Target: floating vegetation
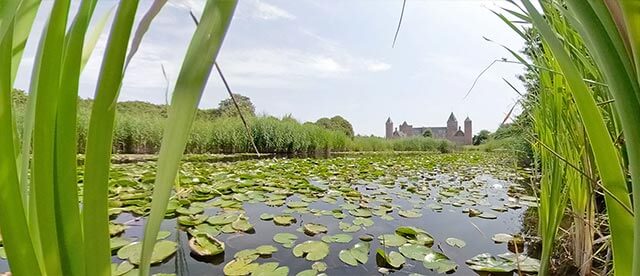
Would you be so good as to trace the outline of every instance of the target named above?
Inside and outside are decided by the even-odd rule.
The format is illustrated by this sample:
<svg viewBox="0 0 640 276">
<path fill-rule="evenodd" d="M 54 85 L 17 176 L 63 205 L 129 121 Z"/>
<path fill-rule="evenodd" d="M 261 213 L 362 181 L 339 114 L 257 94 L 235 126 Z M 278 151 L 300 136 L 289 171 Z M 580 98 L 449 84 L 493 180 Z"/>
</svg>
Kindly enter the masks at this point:
<svg viewBox="0 0 640 276">
<path fill-rule="evenodd" d="M 187 250 L 186 263 L 200 273 L 235 275 L 301 275 L 340 274 L 345 268 L 356 269 L 354 273 L 366 274 L 378 270 L 384 273 L 400 270 L 408 274 L 451 273 L 471 274 L 471 268 L 480 271 L 512 271 L 516 256 L 478 256 L 473 260 L 458 259 L 462 251 L 475 255 L 488 250 L 469 245 L 464 241 L 484 239 L 486 246 L 502 248 L 506 253 L 513 236 L 498 233 L 487 239 L 478 230 L 494 233 L 520 231 L 482 218 L 500 219 L 521 214 L 528 206 L 522 202 L 536 202 L 536 198 L 528 197 L 520 186 L 509 180 L 520 176 L 516 171 L 498 165 L 499 155 L 465 153 L 446 155 L 368 155 L 327 159 L 271 159 L 221 163 L 185 162 L 178 180 L 180 184 L 169 203 L 165 218 L 175 220 L 172 227 L 164 227 L 160 233 L 152 258 L 153 264 L 159 264 L 163 271 L 173 271 L 176 250 Z M 112 252 L 122 261 L 112 267 L 114 276 L 135 273 L 139 262 L 140 243 L 132 230 L 138 229 L 135 216 L 145 216 L 149 209 L 154 167 L 153 162 L 114 165 L 110 187 L 111 215 L 110 231 Z M 534 259 L 520 259 L 520 266 L 532 271 L 537 268 Z M 225 261 L 212 269 L 209 259 L 221 259 L 224 255 Z M 429 230 L 441 234 L 443 228 L 450 236 L 432 235 Z M 376 262 L 368 262 L 371 254 L 376 255 Z M 309 262 L 301 270 L 297 262 Z M 522 253 L 523 245 L 514 243 Z M 178 242 L 168 241 L 169 236 Z"/>
</svg>

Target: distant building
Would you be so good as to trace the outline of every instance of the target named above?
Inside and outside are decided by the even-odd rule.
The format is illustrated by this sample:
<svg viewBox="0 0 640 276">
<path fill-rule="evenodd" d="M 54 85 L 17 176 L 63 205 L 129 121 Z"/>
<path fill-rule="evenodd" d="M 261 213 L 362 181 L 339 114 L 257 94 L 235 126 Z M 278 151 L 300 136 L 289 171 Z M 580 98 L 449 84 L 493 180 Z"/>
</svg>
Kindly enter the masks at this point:
<svg viewBox="0 0 640 276">
<path fill-rule="evenodd" d="M 468 116 L 464 122 L 464 132 L 460 127 L 456 118 L 452 112 L 448 119 L 445 127 L 414 127 L 405 121 L 397 128 L 394 129 L 394 125 L 390 117 L 388 119 L 385 124 L 385 138 L 390 139 L 404 137 L 423 136 L 425 132 L 430 131 L 433 138 L 440 139 L 447 139 L 459 145 L 472 145 L 472 121 Z"/>
</svg>

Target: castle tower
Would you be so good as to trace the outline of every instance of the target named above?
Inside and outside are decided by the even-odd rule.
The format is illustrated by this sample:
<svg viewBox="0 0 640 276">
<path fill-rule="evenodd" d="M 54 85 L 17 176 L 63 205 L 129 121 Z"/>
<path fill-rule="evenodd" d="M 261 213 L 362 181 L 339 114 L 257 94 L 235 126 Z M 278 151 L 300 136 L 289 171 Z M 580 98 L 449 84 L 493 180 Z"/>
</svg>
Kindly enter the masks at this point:
<svg viewBox="0 0 640 276">
<path fill-rule="evenodd" d="M 391 139 L 393 136 L 393 123 L 389 117 L 385 124 L 386 129 L 385 136 L 386 139 Z"/>
<path fill-rule="evenodd" d="M 467 115 L 467 117 L 464 122 L 464 126 L 465 142 L 466 145 L 470 145 L 473 144 L 472 135 L 473 135 L 472 130 L 472 121 Z"/>
<path fill-rule="evenodd" d="M 458 124 L 457 120 L 452 112 L 449 117 L 447 121 L 447 126 L 446 135 L 448 139 L 452 138 L 454 136 L 458 129 Z"/>
</svg>

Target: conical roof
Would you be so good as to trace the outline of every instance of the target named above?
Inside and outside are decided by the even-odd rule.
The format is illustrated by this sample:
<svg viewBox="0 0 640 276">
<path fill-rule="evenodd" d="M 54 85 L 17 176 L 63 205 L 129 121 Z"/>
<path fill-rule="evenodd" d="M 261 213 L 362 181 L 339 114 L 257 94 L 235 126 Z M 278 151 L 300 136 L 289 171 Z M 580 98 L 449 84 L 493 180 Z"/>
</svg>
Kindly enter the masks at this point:
<svg viewBox="0 0 640 276">
<path fill-rule="evenodd" d="M 452 111 L 448 119 L 448 121 L 457 121 L 456 117 L 454 115 Z"/>
<path fill-rule="evenodd" d="M 472 120 L 467 116 L 465 120 L 465 122 L 469 122 Z"/>
<path fill-rule="evenodd" d="M 388 124 L 393 122 L 391 120 L 389 116 L 386 122 Z"/>
</svg>

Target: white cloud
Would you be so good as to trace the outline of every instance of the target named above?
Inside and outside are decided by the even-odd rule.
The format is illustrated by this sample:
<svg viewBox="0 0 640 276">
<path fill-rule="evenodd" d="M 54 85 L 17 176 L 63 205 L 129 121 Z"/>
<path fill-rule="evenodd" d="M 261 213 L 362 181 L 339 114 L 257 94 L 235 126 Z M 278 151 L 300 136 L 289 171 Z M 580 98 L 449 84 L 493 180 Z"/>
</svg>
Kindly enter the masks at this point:
<svg viewBox="0 0 640 276">
<path fill-rule="evenodd" d="M 367 70 L 371 72 L 377 72 L 386 71 L 390 69 L 391 67 L 391 65 L 383 62 L 375 61 L 376 62 L 372 62 L 367 65 Z"/>
<path fill-rule="evenodd" d="M 274 20 L 283 19 L 292 20 L 296 18 L 296 17 L 287 11 L 278 7 L 274 5 L 269 4 L 259 0 L 256 0 L 254 7 L 253 16 L 265 20 Z"/>
<path fill-rule="evenodd" d="M 350 70 L 344 66 L 335 60 L 335 59 L 327 57 L 318 56 L 312 58 L 311 66 L 323 72 L 347 72 Z"/>
</svg>

